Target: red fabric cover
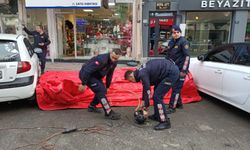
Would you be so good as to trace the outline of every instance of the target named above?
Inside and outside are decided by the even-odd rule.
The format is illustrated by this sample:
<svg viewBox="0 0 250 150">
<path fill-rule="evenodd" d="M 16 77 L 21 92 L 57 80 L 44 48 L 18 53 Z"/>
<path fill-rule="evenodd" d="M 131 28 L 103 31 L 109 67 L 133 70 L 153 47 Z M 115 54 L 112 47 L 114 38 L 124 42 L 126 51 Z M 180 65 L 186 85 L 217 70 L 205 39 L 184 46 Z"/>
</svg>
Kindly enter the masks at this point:
<svg viewBox="0 0 250 150">
<path fill-rule="evenodd" d="M 42 75 L 40 79 L 36 90 L 37 94 L 37 100 L 39 108 L 43 110 L 57 110 L 71 108 L 87 108 L 92 99 L 94 95 L 92 91 L 88 87 L 82 94 L 78 90 L 78 85 L 81 83 L 78 77 L 78 72 L 74 71 L 49 71 Z M 114 73 L 112 82 L 111 86 L 108 91 L 107 97 L 109 101 L 111 106 L 138 106 L 138 99 L 141 99 L 142 93 L 142 87 L 141 83 L 130 83 L 124 80 L 124 72 L 128 69 L 135 69 L 133 68 L 117 68 Z M 191 74 L 187 75 L 182 92 L 183 103 L 188 103 L 201 101 L 201 98 L 198 93 Z M 169 102 L 171 91 L 164 97 L 165 103 L 170 103 Z M 153 102 L 151 99 L 151 105 Z M 102 105 L 98 105 L 99 108 Z"/>
</svg>

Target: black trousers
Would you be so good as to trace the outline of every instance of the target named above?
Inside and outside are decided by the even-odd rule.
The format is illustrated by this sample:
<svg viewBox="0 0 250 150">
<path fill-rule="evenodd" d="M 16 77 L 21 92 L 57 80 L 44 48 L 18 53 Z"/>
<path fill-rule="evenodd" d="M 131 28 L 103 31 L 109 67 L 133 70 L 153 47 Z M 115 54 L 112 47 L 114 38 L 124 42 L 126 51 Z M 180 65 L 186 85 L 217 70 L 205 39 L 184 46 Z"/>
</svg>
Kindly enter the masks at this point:
<svg viewBox="0 0 250 150">
<path fill-rule="evenodd" d="M 176 106 L 176 104 L 182 105 L 181 92 L 183 85 L 184 85 L 185 77 L 179 77 L 179 78 L 176 83 L 173 87 L 172 90 L 173 90 L 172 93 L 170 100 L 169 107 L 171 108 L 175 108 Z"/>
<path fill-rule="evenodd" d="M 177 82 L 178 78 L 178 73 L 175 74 L 177 75 L 170 78 L 166 78 L 159 83 L 159 84 L 154 87 L 154 93 L 153 97 L 154 105 L 154 113 L 158 118 L 160 121 L 161 122 L 165 122 L 167 119 L 166 107 L 163 100 L 164 97 L 172 86 L 173 85 Z"/>
<path fill-rule="evenodd" d="M 107 91 L 105 86 L 104 85 L 102 81 L 102 79 L 98 79 L 93 77 L 91 77 L 87 83 L 87 85 L 95 94 L 95 95 L 91 103 L 90 104 L 90 105 L 95 106 L 99 104 L 100 103 L 101 103 L 105 113 L 105 115 L 109 115 L 111 111 L 111 108 L 107 99 L 106 95 Z"/>
<path fill-rule="evenodd" d="M 43 51 L 42 53 L 37 53 L 39 59 L 41 63 L 41 68 L 42 74 L 45 70 L 46 62 L 46 58 L 47 52 Z"/>
</svg>

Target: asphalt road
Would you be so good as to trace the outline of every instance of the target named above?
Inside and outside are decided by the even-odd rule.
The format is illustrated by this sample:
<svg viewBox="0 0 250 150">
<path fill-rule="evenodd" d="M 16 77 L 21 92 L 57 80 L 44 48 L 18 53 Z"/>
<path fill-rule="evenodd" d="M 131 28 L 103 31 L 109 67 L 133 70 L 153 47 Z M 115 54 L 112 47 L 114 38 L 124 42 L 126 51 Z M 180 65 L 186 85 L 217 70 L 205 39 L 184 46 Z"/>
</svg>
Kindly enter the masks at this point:
<svg viewBox="0 0 250 150">
<path fill-rule="evenodd" d="M 185 105 L 183 110 L 178 110 L 176 113 L 169 116 L 171 120 L 172 128 L 164 131 L 155 131 L 151 128 L 158 122 L 148 121 L 145 125 L 139 126 L 133 122 L 133 112 L 134 108 L 130 107 L 117 107 L 113 109 L 122 114 L 122 119 L 118 121 L 111 121 L 104 118 L 102 114 L 87 113 L 86 109 L 72 109 L 56 111 L 41 111 L 38 107 L 31 104 L 24 100 L 10 103 L 0 103 L 0 150 L 15 150 L 13 149 L 28 150 L 44 149 L 51 150 L 99 150 L 104 149 L 119 150 L 140 149 L 147 150 L 151 149 L 186 150 L 249 150 L 250 144 L 250 115 L 218 100 L 202 94 L 203 102 L 189 104 Z M 65 134 L 60 133 L 66 129 L 72 129 L 77 127 L 78 131 Z M 153 113 L 152 106 L 150 112 Z"/>
</svg>

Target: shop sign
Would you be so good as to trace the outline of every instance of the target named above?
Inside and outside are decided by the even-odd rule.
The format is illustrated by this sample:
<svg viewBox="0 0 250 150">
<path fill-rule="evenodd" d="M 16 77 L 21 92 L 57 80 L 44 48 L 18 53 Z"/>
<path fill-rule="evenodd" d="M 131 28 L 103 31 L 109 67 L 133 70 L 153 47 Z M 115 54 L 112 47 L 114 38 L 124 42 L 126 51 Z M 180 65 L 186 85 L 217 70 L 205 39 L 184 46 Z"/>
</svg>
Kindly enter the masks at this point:
<svg viewBox="0 0 250 150">
<path fill-rule="evenodd" d="M 115 0 L 116 3 L 132 3 L 136 0 Z"/>
<path fill-rule="evenodd" d="M 202 0 L 201 3 L 201 8 L 235 8 L 250 7 L 250 0 Z"/>
<path fill-rule="evenodd" d="M 159 19 L 159 25 L 162 26 L 172 26 L 174 22 L 174 20 L 172 19 L 165 19 L 161 18 L 163 19 Z M 150 25 L 151 29 L 153 27 L 155 27 L 156 19 L 157 18 L 150 18 Z"/>
<path fill-rule="evenodd" d="M 168 2 L 157 2 L 156 5 L 156 10 L 170 10 L 170 4 L 172 3 Z"/>
<path fill-rule="evenodd" d="M 101 6 L 101 0 L 40 0 L 42 1 L 34 0 L 25 0 L 25 4 L 27 8 L 100 8 Z"/>
<path fill-rule="evenodd" d="M 201 10 L 207 11 L 205 10 L 250 10 L 250 0 L 192 0 L 192 4 L 189 0 L 180 0 L 179 3 L 179 10 L 184 11 L 192 10 L 190 11 Z"/>
</svg>

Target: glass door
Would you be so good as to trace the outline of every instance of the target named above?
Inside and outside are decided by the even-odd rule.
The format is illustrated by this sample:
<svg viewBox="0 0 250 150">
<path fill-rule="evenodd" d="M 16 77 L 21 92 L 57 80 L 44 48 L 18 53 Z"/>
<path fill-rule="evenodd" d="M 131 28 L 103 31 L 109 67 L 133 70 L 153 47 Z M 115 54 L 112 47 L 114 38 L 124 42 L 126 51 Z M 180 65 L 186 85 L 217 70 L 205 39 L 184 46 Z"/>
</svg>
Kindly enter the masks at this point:
<svg viewBox="0 0 250 150">
<path fill-rule="evenodd" d="M 166 47 L 167 47 L 169 41 L 171 37 L 171 30 L 172 26 L 174 23 L 175 22 L 173 13 L 167 13 L 151 12 L 150 14 L 149 23 L 150 21 L 149 30 L 149 51 L 148 56 L 159 56 L 161 51 Z"/>
<path fill-rule="evenodd" d="M 58 51 L 59 57 L 75 57 L 75 39 L 74 22 L 74 15 L 68 14 L 58 14 L 56 15 L 57 27 L 57 35 Z"/>
</svg>

